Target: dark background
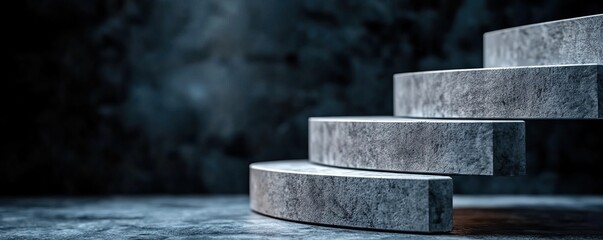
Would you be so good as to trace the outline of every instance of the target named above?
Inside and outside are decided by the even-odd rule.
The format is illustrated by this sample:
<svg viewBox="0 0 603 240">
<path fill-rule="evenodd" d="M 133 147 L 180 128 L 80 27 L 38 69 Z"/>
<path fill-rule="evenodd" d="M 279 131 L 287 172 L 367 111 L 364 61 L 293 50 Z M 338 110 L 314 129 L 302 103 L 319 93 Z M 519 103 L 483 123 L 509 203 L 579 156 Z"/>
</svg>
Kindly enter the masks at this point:
<svg viewBox="0 0 603 240">
<path fill-rule="evenodd" d="M 220 0 L 183 1 L 72 1 L 13 1 L 5 8 L 6 72 L 3 88 L 4 106 L 0 171 L 0 195 L 17 195 L 197 193 L 246 193 L 248 184 L 248 164 L 253 162 L 307 157 L 307 118 L 311 116 L 348 115 L 389 115 L 393 114 L 392 73 L 459 68 L 482 67 L 482 34 L 487 31 L 545 21 L 603 13 L 603 5 L 597 1 L 446 1 L 346 1 Z M 527 121 L 528 177 L 455 177 L 455 193 L 594 194 L 603 194 L 602 121 L 546 121 Z"/>
</svg>

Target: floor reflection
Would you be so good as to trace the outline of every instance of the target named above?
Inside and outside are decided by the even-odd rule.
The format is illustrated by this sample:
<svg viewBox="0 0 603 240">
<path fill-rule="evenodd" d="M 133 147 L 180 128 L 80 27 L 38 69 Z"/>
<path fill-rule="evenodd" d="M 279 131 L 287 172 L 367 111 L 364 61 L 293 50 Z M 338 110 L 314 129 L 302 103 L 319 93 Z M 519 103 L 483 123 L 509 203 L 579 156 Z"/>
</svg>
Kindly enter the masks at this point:
<svg viewBox="0 0 603 240">
<path fill-rule="evenodd" d="M 603 237 L 603 209 L 600 208 L 593 211 L 593 209 L 586 210 L 549 208 L 520 207 L 516 208 L 470 208 L 454 209 L 454 228 L 452 234 L 457 235 L 503 235 L 507 236 L 516 235 L 561 236 L 579 236 Z"/>
</svg>

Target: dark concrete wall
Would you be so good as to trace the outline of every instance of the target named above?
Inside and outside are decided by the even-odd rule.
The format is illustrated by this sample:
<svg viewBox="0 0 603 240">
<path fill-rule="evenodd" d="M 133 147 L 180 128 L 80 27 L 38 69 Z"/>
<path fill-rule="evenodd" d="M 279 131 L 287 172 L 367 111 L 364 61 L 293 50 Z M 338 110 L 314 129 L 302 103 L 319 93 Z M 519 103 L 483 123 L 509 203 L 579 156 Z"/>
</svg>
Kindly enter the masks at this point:
<svg viewBox="0 0 603 240">
<path fill-rule="evenodd" d="M 531 23 L 601 13 L 603 4 L 595 2 L 553 1 L 349 1 L 214 0 L 192 1 L 72 1 L 16 1 L 9 7 L 7 83 L 4 88 L 5 106 L 2 153 L 0 163 L 0 188 L 4 194 L 210 193 L 247 192 L 249 162 L 307 157 L 307 118 L 311 116 L 348 115 L 392 115 L 392 73 L 455 68 L 482 67 L 482 32 Z M 603 128 L 601 121 L 558 122 L 528 121 L 528 178 L 456 178 L 454 191 L 462 193 L 603 193 L 600 138 Z"/>
</svg>

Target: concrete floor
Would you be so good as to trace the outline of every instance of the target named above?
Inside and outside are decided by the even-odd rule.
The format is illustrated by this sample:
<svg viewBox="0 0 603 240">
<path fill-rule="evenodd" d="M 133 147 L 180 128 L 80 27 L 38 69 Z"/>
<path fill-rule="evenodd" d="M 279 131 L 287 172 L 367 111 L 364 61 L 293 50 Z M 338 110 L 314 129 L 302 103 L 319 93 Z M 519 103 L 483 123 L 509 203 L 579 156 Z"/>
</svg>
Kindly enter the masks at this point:
<svg viewBox="0 0 603 240">
<path fill-rule="evenodd" d="M 383 232 L 312 225 L 275 219 L 257 214 L 249 210 L 248 196 L 217 196 L 213 197 L 193 196 L 151 196 L 147 197 L 55 198 L 0 198 L 0 239 L 73 239 L 92 238 L 115 239 L 127 238 L 146 239 L 199 239 L 280 239 L 284 238 L 317 239 L 510 239 L 603 239 L 603 197 L 586 197 L 472 196 L 454 196 L 454 229 L 450 234 L 428 235 L 392 232 Z"/>
</svg>

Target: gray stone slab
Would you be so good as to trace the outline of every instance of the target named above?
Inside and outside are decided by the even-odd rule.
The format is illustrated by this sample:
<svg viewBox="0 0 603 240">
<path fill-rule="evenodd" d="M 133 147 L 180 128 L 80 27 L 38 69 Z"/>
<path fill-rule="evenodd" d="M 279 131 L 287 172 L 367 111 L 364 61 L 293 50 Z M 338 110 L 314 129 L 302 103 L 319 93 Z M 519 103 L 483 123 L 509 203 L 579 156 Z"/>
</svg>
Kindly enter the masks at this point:
<svg viewBox="0 0 603 240">
<path fill-rule="evenodd" d="M 251 209 L 259 213 L 278 218 L 309 223 L 359 228 L 399 231 L 422 232 L 449 232 L 452 228 L 452 181 L 450 177 L 369 171 L 345 169 L 316 165 L 304 160 L 255 163 L 250 165 L 250 189 Z"/>
<path fill-rule="evenodd" d="M 529 25 L 495 31 L 484 34 L 484 67 L 492 67 L 524 66 L 543 65 L 576 64 L 596 63 L 603 64 L 603 14 Z"/>
<path fill-rule="evenodd" d="M 437 118 L 506 118 L 535 119 L 541 118 L 548 119 L 594 119 L 603 117 L 603 65 L 560 65 L 551 66 L 496 68 L 436 71 L 396 74 L 394 78 L 394 112 L 396 116 Z"/>
<path fill-rule="evenodd" d="M 309 119 L 309 161 L 326 165 L 350 168 L 421 173 L 471 175 L 525 175 L 525 137 L 524 122 L 515 120 L 458 120 L 436 119 L 417 119 L 393 117 L 317 117 Z"/>
</svg>

